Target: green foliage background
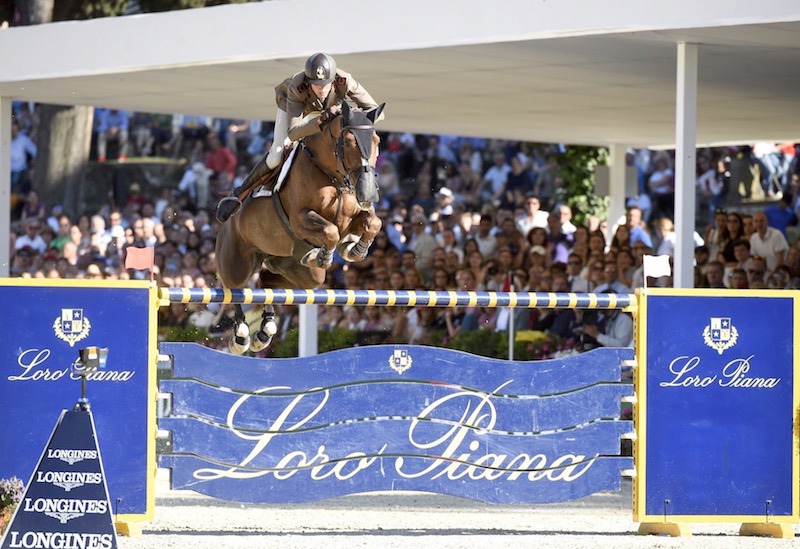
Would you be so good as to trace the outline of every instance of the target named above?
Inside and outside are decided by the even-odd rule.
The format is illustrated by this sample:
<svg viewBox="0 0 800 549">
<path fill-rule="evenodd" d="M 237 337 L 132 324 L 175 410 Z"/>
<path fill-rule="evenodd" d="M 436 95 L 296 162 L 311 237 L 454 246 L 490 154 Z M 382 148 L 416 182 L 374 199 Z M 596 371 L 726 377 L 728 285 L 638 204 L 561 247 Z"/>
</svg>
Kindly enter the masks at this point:
<svg viewBox="0 0 800 549">
<path fill-rule="evenodd" d="M 577 225 L 588 225 L 587 221 L 590 216 L 595 216 L 602 220 L 607 218 L 609 197 L 605 196 L 599 196 L 595 193 L 594 174 L 596 166 L 607 165 L 608 159 L 608 149 L 584 146 L 567 146 L 565 151 L 557 156 L 559 171 L 562 183 L 557 192 L 558 202 L 567 204 L 573 211 L 573 222 Z"/>
</svg>

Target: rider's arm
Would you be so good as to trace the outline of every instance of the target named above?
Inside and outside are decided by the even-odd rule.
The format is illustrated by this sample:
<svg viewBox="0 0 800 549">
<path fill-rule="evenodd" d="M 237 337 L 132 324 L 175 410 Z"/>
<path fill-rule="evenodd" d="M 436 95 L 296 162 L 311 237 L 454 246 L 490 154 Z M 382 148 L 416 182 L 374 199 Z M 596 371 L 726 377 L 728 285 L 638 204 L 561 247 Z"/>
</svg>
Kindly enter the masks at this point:
<svg viewBox="0 0 800 549">
<path fill-rule="evenodd" d="M 316 134 L 321 132 L 320 125 L 317 119 L 320 113 L 312 113 L 304 117 L 301 110 L 299 115 L 294 115 L 288 111 L 289 119 L 289 123 L 288 136 L 291 141 L 295 142 L 300 140 L 301 138 Z"/>
<path fill-rule="evenodd" d="M 294 142 L 298 141 L 304 137 L 320 133 L 320 127 L 317 119 L 319 113 L 312 113 L 304 115 L 306 105 L 307 91 L 303 88 L 290 87 L 288 90 L 286 108 L 287 116 L 289 121 L 288 134 L 289 139 Z"/>
<path fill-rule="evenodd" d="M 367 110 L 372 109 L 378 106 L 377 102 L 373 98 L 365 88 L 353 78 L 350 74 L 343 71 L 337 71 L 337 81 L 342 77 L 346 82 L 347 89 L 346 92 L 347 97 L 363 110 Z M 384 116 L 383 111 L 376 121 L 383 120 Z"/>
</svg>

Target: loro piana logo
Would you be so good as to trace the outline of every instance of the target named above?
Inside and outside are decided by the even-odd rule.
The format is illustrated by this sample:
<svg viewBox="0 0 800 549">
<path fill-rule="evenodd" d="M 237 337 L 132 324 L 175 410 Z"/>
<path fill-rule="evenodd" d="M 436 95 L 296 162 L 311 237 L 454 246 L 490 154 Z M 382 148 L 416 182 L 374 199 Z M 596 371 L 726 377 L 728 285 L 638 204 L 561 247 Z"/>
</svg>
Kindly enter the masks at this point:
<svg viewBox="0 0 800 549">
<path fill-rule="evenodd" d="M 56 318 L 54 322 L 53 327 L 56 337 L 68 343 L 72 348 L 75 343 L 87 337 L 91 328 L 91 324 L 88 318 L 85 317 L 83 309 L 61 309 L 61 316 Z"/>
<path fill-rule="evenodd" d="M 732 325 L 730 317 L 710 317 L 710 324 L 706 326 L 703 332 L 704 342 L 710 347 L 714 349 L 721 355 L 725 350 L 730 348 L 735 345 L 738 339 L 738 330 Z"/>
</svg>

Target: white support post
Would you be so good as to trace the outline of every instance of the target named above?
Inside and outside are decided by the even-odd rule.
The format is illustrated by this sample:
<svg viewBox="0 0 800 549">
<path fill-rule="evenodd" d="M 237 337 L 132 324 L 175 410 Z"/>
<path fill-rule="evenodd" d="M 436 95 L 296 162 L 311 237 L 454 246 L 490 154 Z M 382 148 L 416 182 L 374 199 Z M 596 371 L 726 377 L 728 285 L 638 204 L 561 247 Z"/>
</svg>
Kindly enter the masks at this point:
<svg viewBox="0 0 800 549">
<path fill-rule="evenodd" d="M 314 356 L 318 354 L 318 307 L 316 304 L 306 305 L 299 305 L 299 328 L 298 357 L 305 357 Z"/>
<path fill-rule="evenodd" d="M 8 277 L 10 272 L 11 251 L 10 246 L 10 214 L 11 178 L 10 171 L 11 149 L 11 137 L 12 99 L 8 97 L 0 97 L 0 277 Z"/>
<path fill-rule="evenodd" d="M 608 214 L 608 229 L 610 233 L 621 217 L 625 217 L 626 209 L 626 164 L 625 160 L 627 147 L 620 144 L 612 144 L 609 148 L 609 194 L 610 200 Z M 607 240 L 610 243 L 614 235 L 608 233 Z"/>
<path fill-rule="evenodd" d="M 675 175 L 675 224 L 677 236 L 674 259 L 673 284 L 674 288 L 692 288 L 694 284 L 694 242 L 693 233 L 695 228 L 696 140 L 698 45 L 680 42 L 677 46 L 676 130 Z"/>
</svg>

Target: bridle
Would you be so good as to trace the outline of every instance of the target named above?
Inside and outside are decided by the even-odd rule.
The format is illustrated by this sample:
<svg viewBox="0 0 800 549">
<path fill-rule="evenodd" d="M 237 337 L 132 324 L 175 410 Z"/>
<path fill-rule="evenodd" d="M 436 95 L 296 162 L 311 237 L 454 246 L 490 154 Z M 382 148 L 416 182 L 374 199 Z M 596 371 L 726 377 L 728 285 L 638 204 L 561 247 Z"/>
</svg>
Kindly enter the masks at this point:
<svg viewBox="0 0 800 549">
<path fill-rule="evenodd" d="M 369 124 L 357 125 L 347 125 L 343 122 L 340 134 L 337 139 L 333 134 L 332 125 L 333 118 L 326 123 L 327 131 L 331 141 L 335 142 L 334 154 L 337 160 L 336 174 L 332 173 L 318 161 L 313 152 L 307 146 L 304 139 L 301 143 L 302 148 L 314 165 L 324 173 L 338 189 L 340 193 L 349 194 L 355 194 L 355 184 L 362 175 L 371 173 L 375 176 L 375 169 L 369 162 L 372 145 L 372 137 L 375 132 L 374 126 Z M 349 131 L 354 134 L 361 156 L 361 161 L 359 165 L 348 168 L 344 153 L 344 142 L 345 134 Z M 366 135 L 369 131 L 369 142 L 370 148 L 368 152 L 362 140 Z M 356 132 L 364 132 L 360 137 Z M 341 113 L 335 116 L 342 116 Z"/>
</svg>

